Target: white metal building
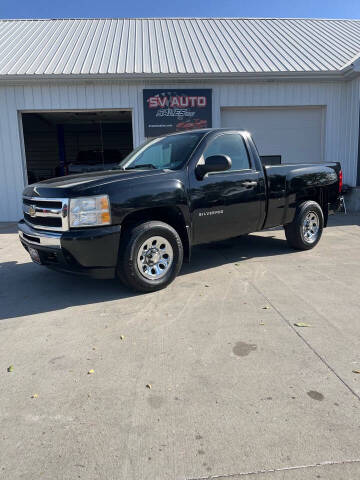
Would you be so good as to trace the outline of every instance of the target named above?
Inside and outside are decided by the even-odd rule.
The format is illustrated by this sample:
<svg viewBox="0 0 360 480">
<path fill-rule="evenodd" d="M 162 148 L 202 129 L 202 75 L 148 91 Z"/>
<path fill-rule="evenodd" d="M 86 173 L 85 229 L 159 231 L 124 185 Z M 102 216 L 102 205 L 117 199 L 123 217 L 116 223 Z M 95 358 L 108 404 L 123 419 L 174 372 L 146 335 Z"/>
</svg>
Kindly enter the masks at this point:
<svg viewBox="0 0 360 480">
<path fill-rule="evenodd" d="M 14 221 L 21 217 L 21 193 L 26 182 L 65 173 L 58 169 L 59 155 L 73 163 L 84 152 L 96 149 L 98 136 L 109 152 L 125 153 L 145 139 L 143 90 L 149 88 L 172 89 L 212 89 L 212 127 L 239 127 L 249 130 L 253 135 L 261 155 L 281 158 L 281 162 L 310 162 L 341 161 L 345 182 L 354 188 L 360 181 L 358 156 L 360 87 L 360 20 L 278 19 L 204 19 L 106 19 L 8 20 L 0 21 L 0 221 Z"/>
</svg>

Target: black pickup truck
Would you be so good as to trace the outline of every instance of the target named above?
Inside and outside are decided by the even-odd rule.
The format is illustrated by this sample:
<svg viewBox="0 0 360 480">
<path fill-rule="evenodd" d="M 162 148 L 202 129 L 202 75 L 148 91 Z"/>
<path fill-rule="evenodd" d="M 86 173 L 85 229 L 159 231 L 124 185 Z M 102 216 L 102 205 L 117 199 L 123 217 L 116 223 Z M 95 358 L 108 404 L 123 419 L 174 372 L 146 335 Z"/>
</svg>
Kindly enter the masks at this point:
<svg viewBox="0 0 360 480">
<path fill-rule="evenodd" d="M 319 241 L 329 213 L 338 208 L 342 183 L 342 171 L 339 163 L 315 164 L 288 164 L 264 167 L 249 132 L 244 131 L 217 129 L 204 129 L 168 135 L 150 140 L 136 149 L 113 170 L 87 173 L 48 180 L 26 187 L 23 193 L 24 219 L 18 223 L 20 240 L 34 261 L 56 270 L 88 275 L 98 278 L 119 278 L 127 285 L 137 290 L 145 292 L 161 289 L 174 280 L 181 268 L 183 260 L 190 261 L 192 246 L 234 237 L 283 224 L 289 247 L 304 250 L 313 248 Z"/>
</svg>

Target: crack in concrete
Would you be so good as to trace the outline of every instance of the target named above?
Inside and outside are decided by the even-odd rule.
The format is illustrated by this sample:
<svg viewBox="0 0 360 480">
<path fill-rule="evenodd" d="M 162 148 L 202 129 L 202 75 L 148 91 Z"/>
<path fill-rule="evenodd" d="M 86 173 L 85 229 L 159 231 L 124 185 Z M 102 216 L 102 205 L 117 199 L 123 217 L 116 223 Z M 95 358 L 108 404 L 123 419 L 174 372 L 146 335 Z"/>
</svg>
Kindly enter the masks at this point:
<svg viewBox="0 0 360 480">
<path fill-rule="evenodd" d="M 299 330 L 294 327 L 294 326 L 286 317 L 262 291 L 249 279 L 247 281 L 268 303 L 277 312 L 280 317 L 296 334 L 305 344 L 320 360 L 338 379 L 360 402 L 360 396 L 335 370 L 317 351 L 301 334 Z M 225 260 L 229 262 L 230 260 L 222 251 L 221 254 Z M 233 266 L 238 274 L 239 271 L 234 264 Z"/>
<path fill-rule="evenodd" d="M 254 283 L 249 280 L 247 280 L 250 285 L 267 301 L 278 314 L 283 321 L 287 324 L 306 345 L 321 361 L 338 379 L 360 402 L 360 396 L 335 370 L 306 339 L 302 336 L 299 330 L 295 328 L 292 324 L 280 310 L 274 304 Z"/>
<path fill-rule="evenodd" d="M 333 461 L 326 461 L 312 464 L 295 466 L 277 468 L 269 469 L 263 470 L 265 469 L 255 471 L 234 473 L 232 474 L 226 474 L 214 475 L 198 477 L 191 477 L 185 479 L 187 480 L 210 480 L 226 478 L 233 478 L 241 476 L 245 476 L 256 475 L 288 471 L 304 469 L 321 467 L 326 466 L 338 465 L 353 464 L 360 463 L 360 459 L 351 459 L 353 460 Z"/>
<path fill-rule="evenodd" d="M 268 303 L 277 312 L 280 317 L 296 334 L 305 344 L 320 360 L 338 379 L 360 402 L 360 396 L 334 369 L 301 334 L 299 330 L 294 327 L 294 326 L 286 317 L 262 291 L 249 279 L 247 281 Z M 225 259 L 226 261 L 230 261 L 222 251 L 221 254 Z M 240 271 L 233 265 L 237 273 Z"/>
</svg>

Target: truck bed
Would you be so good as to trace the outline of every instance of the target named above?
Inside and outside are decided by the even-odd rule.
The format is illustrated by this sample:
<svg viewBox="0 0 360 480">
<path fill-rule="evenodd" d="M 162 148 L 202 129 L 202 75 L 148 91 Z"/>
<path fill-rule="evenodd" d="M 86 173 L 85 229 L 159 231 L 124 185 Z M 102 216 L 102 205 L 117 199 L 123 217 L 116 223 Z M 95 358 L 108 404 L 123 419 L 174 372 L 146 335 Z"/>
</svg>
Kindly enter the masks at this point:
<svg viewBox="0 0 360 480">
<path fill-rule="evenodd" d="M 339 187 L 338 176 L 341 169 L 340 163 L 334 162 L 333 163 L 315 164 L 310 163 L 294 164 L 289 163 L 280 165 L 268 166 L 264 166 L 264 171 L 266 179 L 267 197 L 266 215 L 263 228 L 268 228 L 279 225 L 283 225 L 292 221 L 294 217 L 296 208 L 302 198 L 309 199 L 319 200 L 319 195 L 326 195 L 325 203 L 331 203 L 337 200 L 339 193 Z"/>
</svg>

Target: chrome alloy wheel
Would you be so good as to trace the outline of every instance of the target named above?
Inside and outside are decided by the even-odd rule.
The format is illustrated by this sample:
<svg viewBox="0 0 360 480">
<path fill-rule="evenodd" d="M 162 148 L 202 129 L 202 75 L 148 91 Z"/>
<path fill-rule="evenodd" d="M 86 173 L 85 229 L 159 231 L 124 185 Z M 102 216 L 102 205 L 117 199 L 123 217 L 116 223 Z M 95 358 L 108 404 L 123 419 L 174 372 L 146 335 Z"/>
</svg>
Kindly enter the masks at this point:
<svg viewBox="0 0 360 480">
<path fill-rule="evenodd" d="M 305 242 L 310 244 L 315 242 L 317 239 L 319 232 L 319 228 L 320 224 L 319 217 L 317 213 L 313 211 L 309 211 L 311 212 L 308 212 L 304 219 L 303 225 L 302 228 L 304 240 Z"/>
<path fill-rule="evenodd" d="M 152 236 L 142 243 L 138 251 L 137 260 L 137 265 L 140 273 L 146 278 L 152 280 L 156 280 L 162 278 L 168 271 L 173 261 L 173 250 L 169 241 L 163 237 L 159 236 Z"/>
</svg>

